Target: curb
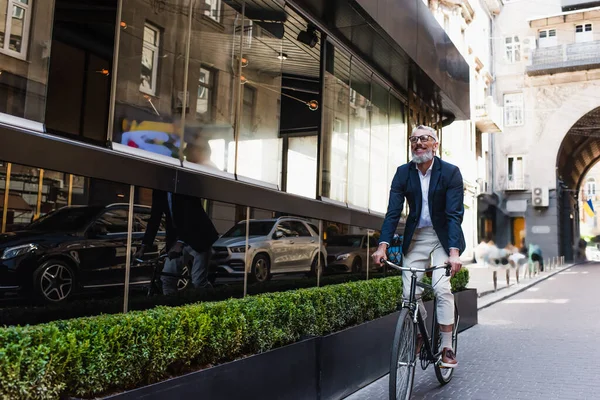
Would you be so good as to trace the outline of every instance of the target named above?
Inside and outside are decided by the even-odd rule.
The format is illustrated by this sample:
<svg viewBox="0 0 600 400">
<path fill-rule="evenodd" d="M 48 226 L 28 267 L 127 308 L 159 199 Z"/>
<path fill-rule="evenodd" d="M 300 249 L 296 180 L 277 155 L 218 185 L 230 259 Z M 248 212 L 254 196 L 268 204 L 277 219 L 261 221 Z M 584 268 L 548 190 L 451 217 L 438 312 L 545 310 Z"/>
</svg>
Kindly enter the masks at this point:
<svg viewBox="0 0 600 400">
<path fill-rule="evenodd" d="M 507 299 L 528 289 L 546 280 L 551 277 L 571 268 L 578 265 L 586 264 L 588 262 L 580 262 L 578 263 L 574 263 L 569 265 L 553 271 L 547 275 L 540 278 L 521 287 L 517 290 L 511 292 L 505 295 L 480 306 L 478 304 L 478 311 L 479 311 L 497 303 Z M 479 300 L 483 297 L 478 297 Z"/>
</svg>

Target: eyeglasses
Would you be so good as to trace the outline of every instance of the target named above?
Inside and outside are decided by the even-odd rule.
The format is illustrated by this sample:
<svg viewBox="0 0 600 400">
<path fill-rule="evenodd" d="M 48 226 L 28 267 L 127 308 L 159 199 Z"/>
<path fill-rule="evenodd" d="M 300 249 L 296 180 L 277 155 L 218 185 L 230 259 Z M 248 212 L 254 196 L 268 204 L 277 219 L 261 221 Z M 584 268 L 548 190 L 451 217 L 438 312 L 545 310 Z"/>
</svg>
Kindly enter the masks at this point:
<svg viewBox="0 0 600 400">
<path fill-rule="evenodd" d="M 414 144 L 418 142 L 419 140 L 424 143 L 426 143 L 430 141 L 431 140 L 435 141 L 435 139 L 433 136 L 429 135 L 422 135 L 420 136 L 411 136 L 410 138 L 410 142 Z"/>
</svg>

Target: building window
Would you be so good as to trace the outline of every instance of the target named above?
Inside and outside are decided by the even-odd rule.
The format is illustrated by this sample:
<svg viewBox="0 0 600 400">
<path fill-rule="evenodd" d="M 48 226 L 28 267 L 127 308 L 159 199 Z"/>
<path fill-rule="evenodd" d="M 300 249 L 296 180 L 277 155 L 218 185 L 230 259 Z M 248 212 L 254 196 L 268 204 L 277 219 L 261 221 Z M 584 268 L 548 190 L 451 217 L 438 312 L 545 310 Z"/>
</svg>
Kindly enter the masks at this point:
<svg viewBox="0 0 600 400">
<path fill-rule="evenodd" d="M 1 7 L 4 1 L 0 1 L 0 19 L 0 52 L 7 54 L 20 59 L 26 59 L 31 17 L 30 12 L 33 0 L 6 0 L 6 7 Z"/>
<path fill-rule="evenodd" d="M 215 21 L 219 22 L 220 20 L 221 0 L 205 0 L 206 7 L 204 13 L 207 16 Z"/>
<path fill-rule="evenodd" d="M 143 42 L 141 65 L 141 76 L 140 91 L 152 95 L 156 95 L 159 53 L 160 39 L 160 32 L 158 28 L 148 23 L 146 23 L 144 27 Z"/>
<path fill-rule="evenodd" d="M 507 159 L 507 190 L 524 190 L 524 161 L 523 156 L 509 156 Z"/>
<path fill-rule="evenodd" d="M 586 194 L 588 198 L 594 197 L 596 194 L 596 186 L 595 179 L 591 178 L 589 178 L 586 183 Z"/>
<path fill-rule="evenodd" d="M 241 127 L 242 132 L 249 134 L 253 131 L 254 117 L 254 108 L 256 95 L 256 91 L 257 90 L 246 84 L 243 91 L 242 116 L 242 122 Z"/>
<path fill-rule="evenodd" d="M 504 122 L 505 126 L 518 126 L 523 125 L 524 121 L 523 114 L 524 114 L 523 95 L 522 93 L 514 93 L 510 94 L 504 94 L 504 106 L 505 118 Z"/>
<path fill-rule="evenodd" d="M 557 40 L 556 29 L 547 29 L 543 30 L 540 30 L 538 34 L 539 36 L 539 47 L 550 47 L 555 46 L 558 44 Z"/>
<path fill-rule="evenodd" d="M 578 42 L 585 42 L 592 41 L 594 40 L 593 35 L 593 28 L 591 23 L 577 25 L 575 25 L 575 41 Z"/>
<path fill-rule="evenodd" d="M 513 36 L 505 37 L 505 57 L 509 63 L 515 63 L 520 61 L 521 57 L 521 47 L 518 35 Z"/>
<path fill-rule="evenodd" d="M 198 91 L 196 109 L 197 116 L 204 121 L 209 121 L 211 112 L 211 102 L 213 94 L 214 80 L 214 71 L 201 66 L 198 84 Z"/>
</svg>

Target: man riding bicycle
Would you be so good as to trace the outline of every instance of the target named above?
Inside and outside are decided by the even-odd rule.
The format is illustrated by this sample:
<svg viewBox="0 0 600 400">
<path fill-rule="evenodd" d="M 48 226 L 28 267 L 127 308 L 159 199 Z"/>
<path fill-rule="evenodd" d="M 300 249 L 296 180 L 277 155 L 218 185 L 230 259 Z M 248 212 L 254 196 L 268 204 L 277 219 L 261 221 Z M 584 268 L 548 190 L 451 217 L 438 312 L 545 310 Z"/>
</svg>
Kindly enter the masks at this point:
<svg viewBox="0 0 600 400">
<path fill-rule="evenodd" d="M 410 135 L 412 161 L 399 167 L 392 181 L 387 212 L 382 227 L 378 249 L 372 256 L 377 264 L 381 264 L 381 259 L 387 259 L 387 250 L 395 232 L 402 212 L 405 198 L 407 199 L 410 211 L 406 223 L 402 248 L 404 267 L 424 268 L 430 265 L 437 266 L 447 262 L 451 265 L 452 276 L 462 268 L 460 254 L 465 250 L 465 241 L 461 226 L 464 212 L 463 199 L 463 180 L 459 168 L 434 156 L 439 146 L 436 130 L 419 124 Z M 432 282 L 437 300 L 437 315 L 441 333 L 442 360 L 441 365 L 447 368 L 454 368 L 458 365 L 452 343 L 452 333 L 454 322 L 454 298 L 451 292 L 450 278 L 446 276 L 444 268 L 433 271 Z M 402 275 L 404 300 L 408 299 L 410 288 L 410 273 L 405 271 Z M 426 319 L 426 312 L 421 299 L 423 289 L 418 287 L 416 293 L 422 318 Z M 417 348 L 418 355 L 422 340 L 419 334 Z M 423 273 L 419 273 L 418 279 L 422 278 Z"/>
</svg>

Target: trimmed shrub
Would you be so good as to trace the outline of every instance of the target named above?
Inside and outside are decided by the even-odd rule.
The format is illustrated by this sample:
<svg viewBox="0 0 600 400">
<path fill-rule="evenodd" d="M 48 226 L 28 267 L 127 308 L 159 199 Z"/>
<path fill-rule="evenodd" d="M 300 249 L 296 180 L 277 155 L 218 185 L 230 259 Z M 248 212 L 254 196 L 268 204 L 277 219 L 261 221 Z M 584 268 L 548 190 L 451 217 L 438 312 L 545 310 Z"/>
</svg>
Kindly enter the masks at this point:
<svg viewBox="0 0 600 400">
<path fill-rule="evenodd" d="M 201 303 L 175 307 L 160 306 L 150 310 L 58 321 L 32 326 L 0 328 L 0 396 L 9 399 L 52 399 L 67 395 L 88 397 L 125 390 L 159 381 L 173 375 L 262 352 L 297 341 L 306 336 L 327 334 L 389 314 L 397 309 L 402 287 L 400 276 L 261 295 L 210 303 Z M 453 286 L 457 287 L 468 282 L 468 272 L 466 278 L 459 281 Z"/>
</svg>

